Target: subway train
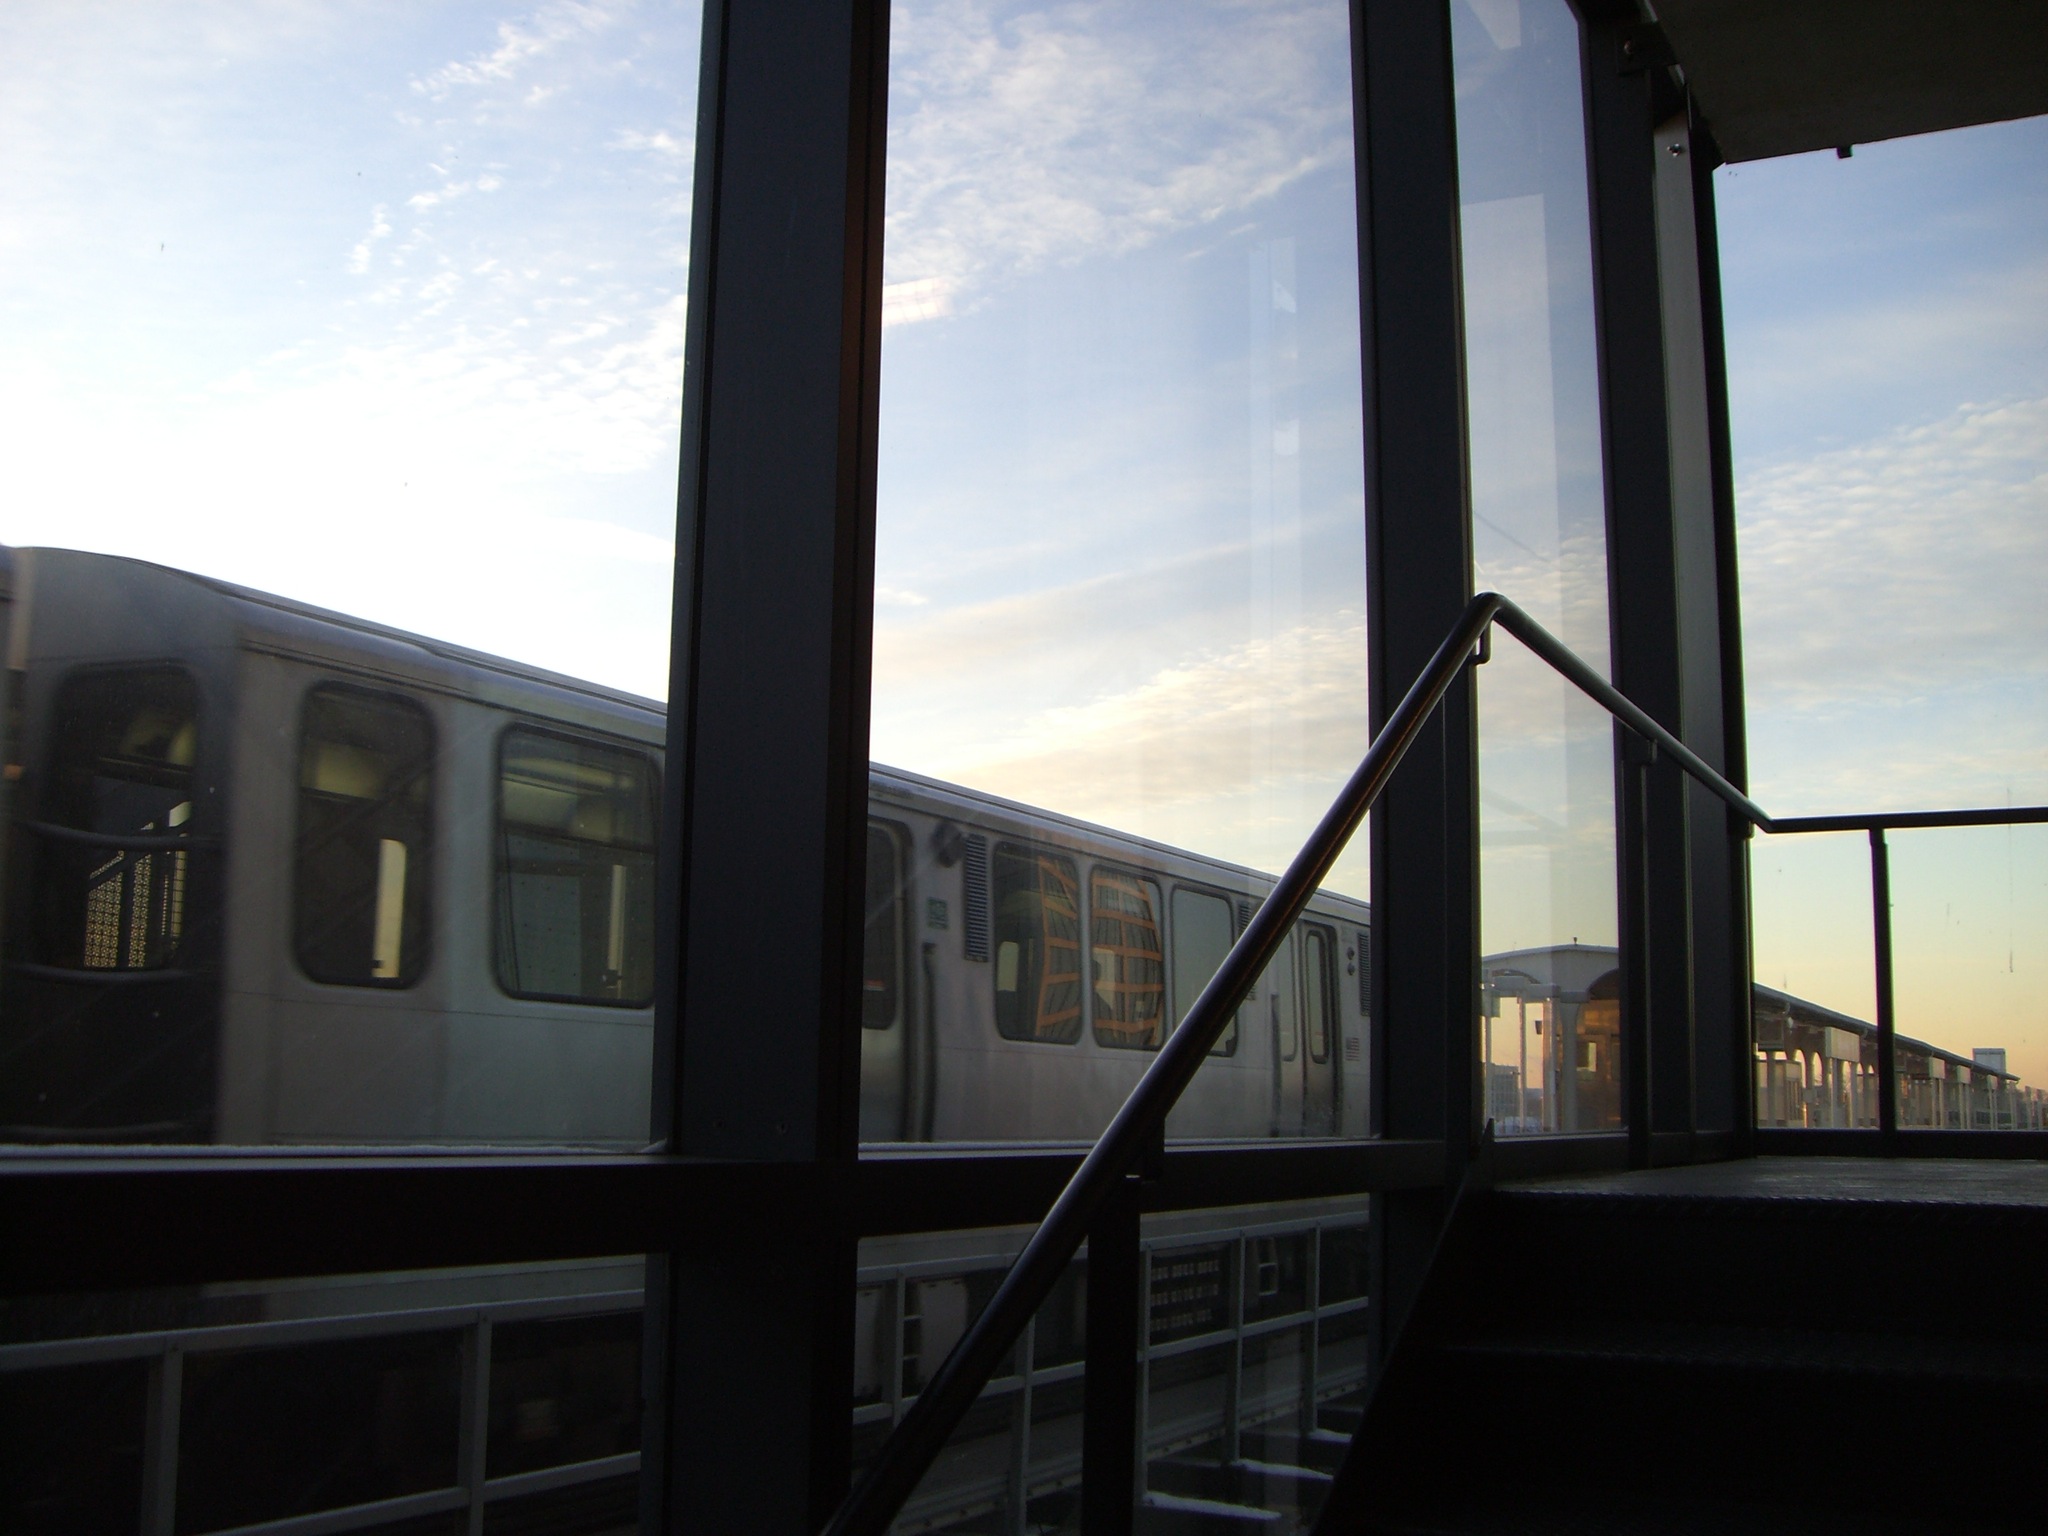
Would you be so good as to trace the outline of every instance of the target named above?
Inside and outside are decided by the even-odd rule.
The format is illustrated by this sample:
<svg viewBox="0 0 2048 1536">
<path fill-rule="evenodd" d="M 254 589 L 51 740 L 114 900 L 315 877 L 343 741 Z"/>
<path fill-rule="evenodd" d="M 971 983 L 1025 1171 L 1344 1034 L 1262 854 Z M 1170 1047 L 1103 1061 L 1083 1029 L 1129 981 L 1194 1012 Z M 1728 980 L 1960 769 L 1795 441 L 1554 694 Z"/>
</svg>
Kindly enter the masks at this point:
<svg viewBox="0 0 2048 1536">
<path fill-rule="evenodd" d="M 664 714 L 655 702 L 229 584 L 123 557 L 23 548 L 3 560 L 9 688 L 5 720 L 4 973 L 0 973 L 0 1140 L 21 1143 L 644 1145 L 649 1135 L 655 880 Z M 860 1135 L 869 1142 L 1087 1138 L 1103 1127 L 1270 887 L 1270 876 L 879 765 L 870 778 Z M 1322 892 L 1196 1078 L 1169 1128 L 1182 1137 L 1358 1136 L 1367 1130 L 1369 923 L 1364 903 Z"/>
</svg>

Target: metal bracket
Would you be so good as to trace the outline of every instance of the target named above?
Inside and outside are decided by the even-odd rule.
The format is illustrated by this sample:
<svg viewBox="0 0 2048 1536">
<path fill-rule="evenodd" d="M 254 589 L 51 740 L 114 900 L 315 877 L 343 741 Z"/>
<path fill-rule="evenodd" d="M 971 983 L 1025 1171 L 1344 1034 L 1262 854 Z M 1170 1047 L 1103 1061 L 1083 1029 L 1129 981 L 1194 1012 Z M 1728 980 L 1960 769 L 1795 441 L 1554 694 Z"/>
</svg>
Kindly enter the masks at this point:
<svg viewBox="0 0 2048 1536">
<path fill-rule="evenodd" d="M 1619 29 L 1619 40 L 1617 72 L 1623 75 L 1641 73 L 1653 68 L 1677 65 L 1675 53 L 1659 25 L 1652 22 L 1638 22 L 1625 25 Z"/>
</svg>

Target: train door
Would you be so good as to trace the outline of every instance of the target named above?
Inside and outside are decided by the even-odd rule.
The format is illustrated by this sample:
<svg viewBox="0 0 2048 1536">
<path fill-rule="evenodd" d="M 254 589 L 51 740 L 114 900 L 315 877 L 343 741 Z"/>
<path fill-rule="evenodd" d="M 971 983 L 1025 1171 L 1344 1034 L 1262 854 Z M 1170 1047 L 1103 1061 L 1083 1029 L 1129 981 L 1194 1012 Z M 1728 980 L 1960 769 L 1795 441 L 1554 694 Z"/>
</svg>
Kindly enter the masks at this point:
<svg viewBox="0 0 2048 1536">
<path fill-rule="evenodd" d="M 907 874 L 903 838 L 889 824 L 871 821 L 868 826 L 861 1008 L 862 1034 L 859 1137 L 865 1142 L 910 1139 L 908 1077 L 911 1064 L 908 1046 L 910 1003 L 907 982 Z"/>
<path fill-rule="evenodd" d="M 1304 923 L 1297 930 L 1296 938 L 1300 967 L 1300 1061 L 1303 1089 L 1302 1135 L 1335 1136 L 1339 1125 L 1338 1072 L 1333 1044 L 1336 1027 L 1335 935 L 1320 924 Z"/>
</svg>

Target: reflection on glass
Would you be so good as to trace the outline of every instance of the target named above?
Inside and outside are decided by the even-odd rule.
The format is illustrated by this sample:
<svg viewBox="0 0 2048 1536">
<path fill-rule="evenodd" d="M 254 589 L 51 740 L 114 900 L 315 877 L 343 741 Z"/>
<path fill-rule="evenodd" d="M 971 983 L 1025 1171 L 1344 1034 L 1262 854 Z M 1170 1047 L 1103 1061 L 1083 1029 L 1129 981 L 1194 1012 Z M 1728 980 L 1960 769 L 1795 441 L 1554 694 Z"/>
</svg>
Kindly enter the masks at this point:
<svg viewBox="0 0 2048 1536">
<path fill-rule="evenodd" d="M 912 834 L 910 910 L 923 927 L 908 1014 L 931 1044 L 901 1054 L 933 1105 L 905 1134 L 949 1138 L 1095 1135 L 1241 928 L 1240 903 L 1256 903 L 1320 815 L 1365 748 L 1363 465 L 1347 9 L 1335 0 L 1157 6 L 1020 0 L 975 7 L 902 0 L 892 8 L 872 738 L 877 771 Z M 1175 1135 L 1302 1134 L 1300 1050 L 1276 1116 L 1275 1019 L 1250 1009 L 1198 1080 Z M 1330 880 L 1347 899 L 1365 894 L 1363 837 Z M 1356 1010 L 1331 1018 L 1332 1037 L 1363 1038 Z M 1363 1075 L 1344 1085 L 1363 1115 Z"/>
<path fill-rule="evenodd" d="M 1603 674 L 1608 668 L 1605 525 L 1578 20 L 1566 0 L 1454 0 L 1452 6 L 1475 585 L 1506 594 Z M 1612 737 L 1605 713 L 1513 642 L 1503 639 L 1479 674 L 1482 995 L 1517 997 L 1557 1013 L 1571 1015 L 1563 1037 L 1554 1018 L 1545 1041 L 1529 1031 L 1486 1029 L 1486 1111 L 1499 1134 L 1610 1129 L 1620 1126 L 1619 1054 L 1582 1020 L 1596 972 L 1611 965 L 1617 930 Z"/>
<path fill-rule="evenodd" d="M 646 0 L 595 8 L 223 4 L 143 9 L 110 28 L 99 11 L 32 0 L 0 11 L 0 107 L 10 171 L 0 189 L 0 446 L 11 490 L 0 516 L 0 602 L 7 662 L 0 886 L 0 1140 L 38 1142 L 470 1142 L 646 1144 L 651 1053 L 653 824 L 665 685 L 700 10 L 694 0 Z"/>
<path fill-rule="evenodd" d="M 1175 1500 L 1204 1499 L 1242 1505 L 1240 1519 L 1272 1532 L 1306 1531 L 1343 1442 L 1330 1433 L 1354 1427 L 1366 1384 L 1366 1201 L 1353 1199 L 1148 1216 L 1141 1244 L 1140 1415 L 1144 1498 L 1162 1522 L 1201 1512 Z M 1072 1532 L 1078 1518 L 1088 1256 L 1084 1248 L 901 1512 L 896 1530 L 963 1533 Z M 854 1310 L 856 1473 L 989 1298 L 1029 1232 L 1015 1229 L 864 1240 Z"/>
<path fill-rule="evenodd" d="M 1365 1224 L 1356 1202 L 1158 1217 L 1147 1226 L 1148 1344 L 1142 1356 L 1146 1499 L 1163 1520 L 1198 1516 L 1200 1507 L 1178 1501 L 1205 1500 L 1239 1506 L 1262 1530 L 1299 1531 L 1310 1528 L 1346 1435 L 1356 1422 L 1366 1380 L 1363 1348 Z"/>
<path fill-rule="evenodd" d="M 0 1524 L 20 1533 L 172 1531 L 194 1535 L 271 1521 L 307 1518 L 323 1529 L 403 1528 L 541 1528 L 574 1536 L 631 1528 L 638 1500 L 642 1267 L 635 1259 L 318 1278 L 131 1293 L 13 1298 L 0 1311 L 0 1413 L 8 1427 Z"/>
<path fill-rule="evenodd" d="M 2048 826 L 2024 825 L 1888 832 L 1900 1124 L 1904 1128 L 2048 1130 L 2048 999 Z"/>
</svg>

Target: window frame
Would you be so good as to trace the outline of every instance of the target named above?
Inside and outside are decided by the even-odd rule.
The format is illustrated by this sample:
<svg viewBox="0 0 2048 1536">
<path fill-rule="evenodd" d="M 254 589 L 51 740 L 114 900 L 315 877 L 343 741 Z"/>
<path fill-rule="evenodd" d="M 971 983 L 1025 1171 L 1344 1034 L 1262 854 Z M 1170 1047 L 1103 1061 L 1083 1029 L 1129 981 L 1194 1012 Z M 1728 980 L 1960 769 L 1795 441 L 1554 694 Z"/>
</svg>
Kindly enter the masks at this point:
<svg viewBox="0 0 2048 1536">
<path fill-rule="evenodd" d="M 650 775 L 655 818 L 655 840 L 649 849 L 651 885 L 658 885 L 662 850 L 660 821 L 663 764 L 657 749 L 599 732 L 581 733 L 523 715 L 512 718 L 499 728 L 492 743 L 492 801 L 489 934 L 492 982 L 502 996 L 519 1001 L 598 1007 L 630 1012 L 647 1012 L 655 1006 L 660 968 L 657 957 L 651 967 L 649 993 L 644 1002 L 512 989 L 505 984 L 500 882 L 505 871 L 502 862 L 507 824 L 504 807 L 505 755 L 507 739 L 519 732 L 642 758 Z M 658 920 L 649 925 L 658 931 Z"/>
</svg>

